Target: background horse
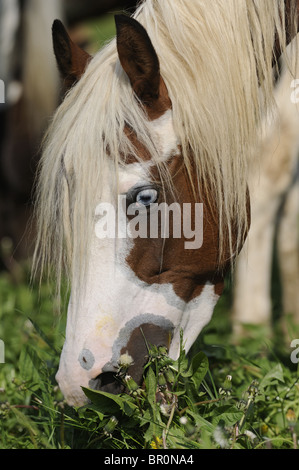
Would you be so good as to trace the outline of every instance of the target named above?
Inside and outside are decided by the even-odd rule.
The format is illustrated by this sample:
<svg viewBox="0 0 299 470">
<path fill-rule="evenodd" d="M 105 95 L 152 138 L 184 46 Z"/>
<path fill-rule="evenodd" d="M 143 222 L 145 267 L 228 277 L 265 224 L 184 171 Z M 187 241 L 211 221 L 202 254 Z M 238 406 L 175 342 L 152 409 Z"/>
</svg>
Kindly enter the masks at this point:
<svg viewBox="0 0 299 470">
<path fill-rule="evenodd" d="M 282 70 L 275 87 L 275 96 L 277 112 L 274 120 L 266 121 L 263 126 L 263 135 L 257 151 L 259 155 L 259 165 L 251 165 L 249 182 L 251 199 L 251 226 L 245 246 L 238 258 L 234 281 L 233 323 L 235 331 L 239 334 L 241 325 L 252 324 L 266 325 L 270 330 L 272 324 L 272 309 L 271 288 L 273 252 L 276 245 L 282 293 L 282 302 L 283 320 L 287 314 L 291 314 L 295 322 L 299 325 L 299 293 L 298 289 L 299 269 L 299 227 L 298 223 L 299 209 L 299 177 L 298 173 L 299 137 L 299 109 L 295 99 L 294 78 L 298 76 L 298 67 L 296 63 L 297 54 L 293 47 L 288 51 L 288 55 L 282 64 Z M 296 73 L 291 73 L 286 64 L 290 60 L 294 62 L 293 69 Z"/>
<path fill-rule="evenodd" d="M 5 248 L 3 240 L 10 240 L 11 246 L 7 254 L 0 249 L 0 270 L 4 267 L 10 269 L 12 264 L 12 252 L 16 260 L 27 258 L 33 251 L 33 235 L 27 227 L 28 221 L 32 214 L 32 190 L 40 143 L 51 116 L 54 112 L 59 102 L 59 77 L 53 55 L 51 37 L 46 34 L 56 16 L 63 17 L 60 0 L 54 0 L 50 2 L 44 0 L 27 0 L 23 2 L 15 0 L 10 1 L 0 0 L 0 32 L 1 36 L 0 45 L 0 77 L 5 85 L 5 103 L 0 105 L 1 134 L 0 149 L 0 240 L 2 248 Z"/>
<path fill-rule="evenodd" d="M 61 23 L 55 21 L 53 29 L 55 55 L 66 85 L 71 88 L 55 116 L 47 135 L 40 167 L 37 202 L 38 234 L 35 260 L 38 266 L 54 266 L 58 286 L 65 266 L 72 288 L 68 312 L 66 339 L 61 357 L 57 380 L 68 402 L 77 405 L 86 401 L 80 386 L 89 386 L 103 390 L 120 391 L 115 376 L 121 355 L 127 352 L 133 361 L 127 372 L 140 383 L 149 343 L 168 347 L 171 357 L 177 357 L 180 345 L 180 331 L 184 331 L 185 347 L 187 351 L 202 329 L 209 321 L 224 285 L 224 277 L 244 243 L 249 227 L 249 205 L 247 183 L 248 164 L 261 120 L 273 99 L 272 66 L 295 31 L 292 20 L 296 4 L 285 2 L 233 0 L 211 2 L 172 0 L 145 0 L 137 10 L 133 19 L 122 16 L 116 17 L 117 37 L 93 58 L 73 44 Z M 173 228 L 169 237 L 145 235 L 137 238 L 130 236 L 138 231 L 133 216 L 139 214 L 139 225 L 150 229 L 151 215 L 162 204 L 179 208 L 186 204 L 191 208 L 188 219 L 195 220 L 195 205 L 200 202 L 204 208 L 203 244 L 196 250 L 186 248 L 187 237 L 175 238 Z M 112 206 L 119 226 L 124 219 L 128 229 L 114 238 L 98 236 L 109 222 L 107 212 Z M 120 197 L 124 204 L 115 208 Z"/>
<path fill-rule="evenodd" d="M 0 269 L 9 269 L 14 277 L 17 273 L 15 260 L 28 259 L 33 253 L 34 223 L 28 224 L 33 211 L 32 193 L 41 140 L 47 126 L 60 100 L 61 86 L 53 52 L 50 30 L 55 17 L 63 19 L 68 26 L 75 28 L 78 23 L 103 14 L 114 8 L 134 8 L 136 1 L 128 0 L 91 0 L 87 2 L 83 0 L 0 0 L 0 77 L 5 87 L 5 103 L 0 103 Z"/>
</svg>

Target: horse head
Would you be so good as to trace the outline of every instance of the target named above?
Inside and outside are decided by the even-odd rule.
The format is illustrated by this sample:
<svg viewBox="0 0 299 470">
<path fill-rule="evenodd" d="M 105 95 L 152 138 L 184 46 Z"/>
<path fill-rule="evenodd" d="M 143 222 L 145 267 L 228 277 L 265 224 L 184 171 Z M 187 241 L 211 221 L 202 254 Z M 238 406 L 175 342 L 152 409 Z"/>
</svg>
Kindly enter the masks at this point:
<svg viewBox="0 0 299 470">
<path fill-rule="evenodd" d="M 66 338 L 56 379 L 70 404 L 84 403 L 83 386 L 116 393 L 122 389 L 115 376 L 121 355 L 127 354 L 131 361 L 128 372 L 137 382 L 141 382 L 149 345 L 165 346 L 173 358 L 178 356 L 180 345 L 180 330 L 184 331 L 185 346 L 188 350 L 202 329 L 210 320 L 216 303 L 222 292 L 230 257 L 227 247 L 219 264 L 219 227 L 216 207 L 209 202 L 199 183 L 197 174 L 192 170 L 192 155 L 190 155 L 191 169 L 187 169 L 183 162 L 179 140 L 174 127 L 171 102 L 165 82 L 161 76 L 159 60 L 148 34 L 141 24 L 132 18 L 121 15 L 116 17 L 118 59 L 140 108 L 147 118 L 150 137 L 158 151 L 158 163 L 152 156 L 128 122 L 122 130 L 135 150 L 134 154 L 123 154 L 118 170 L 117 199 L 112 188 L 113 157 L 107 148 L 106 181 L 107 185 L 96 203 L 94 232 L 91 238 L 84 294 L 79 297 L 72 293 L 69 305 Z M 53 28 L 54 48 L 59 68 L 68 87 L 78 81 L 91 60 L 90 56 L 73 44 L 60 22 L 55 22 Z M 172 185 L 163 179 L 161 164 Z"/>
<path fill-rule="evenodd" d="M 61 23 L 56 21 L 53 27 L 54 49 L 60 71 L 68 91 L 49 129 L 41 162 L 37 204 L 39 225 L 36 261 L 56 267 L 57 283 L 65 264 L 71 284 L 66 333 L 57 380 L 69 404 L 80 405 L 86 401 L 81 386 L 117 393 L 123 389 L 116 376 L 122 359 L 126 358 L 129 374 L 140 384 L 150 345 L 164 346 L 172 358 L 178 357 L 182 330 L 185 350 L 189 349 L 211 317 L 224 286 L 224 278 L 247 237 L 250 215 L 246 176 L 246 162 L 251 142 L 255 139 L 257 119 L 260 114 L 260 77 L 264 78 L 262 89 L 266 101 L 271 99 L 272 74 L 268 73 L 272 66 L 273 35 L 264 33 L 264 47 L 260 48 L 260 23 L 256 21 L 257 13 L 274 31 L 281 16 L 271 14 L 264 3 L 247 2 L 238 6 L 244 18 L 241 29 L 235 14 L 236 2 L 227 2 L 224 10 L 221 2 L 213 3 L 213 12 L 200 2 L 163 1 L 143 2 L 134 18 L 116 15 L 116 37 L 92 58 L 73 43 Z"/>
</svg>

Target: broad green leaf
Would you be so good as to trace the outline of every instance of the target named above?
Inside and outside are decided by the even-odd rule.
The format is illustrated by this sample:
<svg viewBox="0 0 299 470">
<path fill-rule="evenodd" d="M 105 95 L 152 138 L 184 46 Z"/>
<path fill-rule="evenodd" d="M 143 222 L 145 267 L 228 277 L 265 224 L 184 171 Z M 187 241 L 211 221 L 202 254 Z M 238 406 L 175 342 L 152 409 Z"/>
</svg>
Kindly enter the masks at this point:
<svg viewBox="0 0 299 470">
<path fill-rule="evenodd" d="M 159 414 L 158 408 L 156 402 L 157 380 L 157 378 L 152 368 L 149 368 L 145 381 L 147 393 L 147 399 L 150 406 L 150 410 L 151 420 L 150 425 L 145 435 L 145 440 L 147 441 L 151 440 L 151 436 L 156 436 L 158 431 L 157 430 L 157 421 Z"/>
<path fill-rule="evenodd" d="M 157 427 L 155 423 L 151 421 L 148 428 L 145 433 L 144 436 L 145 442 L 149 442 L 154 441 L 155 438 L 160 437 L 161 434 L 157 435 Z"/>
<path fill-rule="evenodd" d="M 157 378 L 152 368 L 149 368 L 145 380 L 147 395 L 148 400 L 151 405 L 155 404 L 156 400 L 157 379 Z"/>
<path fill-rule="evenodd" d="M 146 409 L 143 413 L 143 414 L 139 416 L 139 424 L 141 427 L 150 423 L 152 419 L 152 415 L 150 410 L 148 409 Z"/>
<path fill-rule="evenodd" d="M 100 421 L 101 421 L 104 419 L 105 415 L 99 411 L 98 407 L 96 405 L 92 404 L 89 404 L 81 407 L 77 410 L 78 414 L 79 417 L 83 418 L 87 416 L 86 412 L 90 411 L 96 414 Z"/>
<path fill-rule="evenodd" d="M 195 425 L 201 428 L 206 430 L 210 433 L 213 433 L 214 429 L 215 429 L 213 425 L 206 419 L 197 412 L 189 409 L 187 411 L 186 409 L 186 414 L 191 416 L 194 419 Z"/>
<path fill-rule="evenodd" d="M 83 387 L 81 388 L 85 394 L 97 408 L 97 410 L 107 416 L 108 415 L 121 411 L 127 415 L 127 416 L 131 416 L 135 411 L 137 407 L 132 401 L 130 397 L 126 396 L 122 397 L 118 395 L 114 395 L 106 392 L 98 391 Z"/>
<path fill-rule="evenodd" d="M 209 367 L 209 364 L 208 359 L 204 353 L 202 352 L 201 352 L 194 356 L 192 360 L 191 365 L 193 373 L 192 376 L 192 380 L 194 384 L 197 388 L 199 388 L 208 371 Z"/>
<path fill-rule="evenodd" d="M 243 416 L 243 412 L 239 410 L 236 406 L 226 405 L 224 405 L 214 409 L 212 422 L 217 425 L 220 421 L 224 422 L 226 426 L 231 426 L 235 425 L 238 421 L 240 421 Z"/>
</svg>

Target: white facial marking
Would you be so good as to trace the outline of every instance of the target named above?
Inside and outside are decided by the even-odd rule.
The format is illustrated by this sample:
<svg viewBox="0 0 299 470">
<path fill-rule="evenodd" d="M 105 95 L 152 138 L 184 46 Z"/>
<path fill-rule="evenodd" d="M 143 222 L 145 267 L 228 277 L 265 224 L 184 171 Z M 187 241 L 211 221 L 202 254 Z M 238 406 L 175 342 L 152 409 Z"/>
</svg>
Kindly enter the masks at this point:
<svg viewBox="0 0 299 470">
<path fill-rule="evenodd" d="M 177 358 L 180 350 L 180 330 L 183 329 L 184 333 L 185 350 L 188 351 L 202 330 L 211 320 L 215 306 L 219 299 L 219 297 L 215 292 L 215 286 L 208 282 L 204 287 L 204 288 L 199 296 L 187 304 L 180 323 L 176 329 L 171 345 L 169 353 L 170 357 Z"/>
<path fill-rule="evenodd" d="M 168 109 L 162 116 L 157 119 L 152 121 L 149 125 L 153 135 L 156 139 L 156 144 L 161 156 L 161 159 L 167 161 L 170 157 L 178 154 L 178 147 L 180 143 L 175 131 L 174 127 L 172 110 Z"/>
<path fill-rule="evenodd" d="M 151 164 L 152 163 L 143 163 L 145 164 L 137 163 L 133 163 L 128 165 L 124 169 L 124 167 L 119 168 L 119 193 L 122 194 L 126 193 L 134 186 L 138 184 L 142 185 L 148 181 L 148 170 Z"/>
</svg>

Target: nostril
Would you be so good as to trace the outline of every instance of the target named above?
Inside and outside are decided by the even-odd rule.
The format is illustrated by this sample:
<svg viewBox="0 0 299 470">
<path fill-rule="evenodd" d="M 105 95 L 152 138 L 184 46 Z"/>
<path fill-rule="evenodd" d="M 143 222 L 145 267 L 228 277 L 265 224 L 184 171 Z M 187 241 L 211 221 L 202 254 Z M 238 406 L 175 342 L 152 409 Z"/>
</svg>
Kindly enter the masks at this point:
<svg viewBox="0 0 299 470">
<path fill-rule="evenodd" d="M 113 394 L 118 394 L 123 392 L 125 388 L 123 384 L 114 372 L 105 372 L 103 373 L 102 373 L 94 379 L 90 380 L 89 383 L 90 388 L 94 389 L 95 390 L 107 392 Z"/>
</svg>

